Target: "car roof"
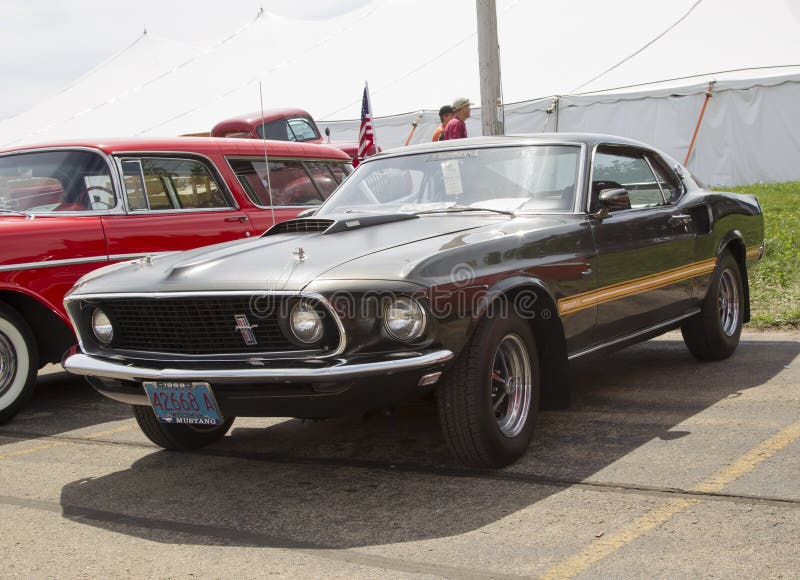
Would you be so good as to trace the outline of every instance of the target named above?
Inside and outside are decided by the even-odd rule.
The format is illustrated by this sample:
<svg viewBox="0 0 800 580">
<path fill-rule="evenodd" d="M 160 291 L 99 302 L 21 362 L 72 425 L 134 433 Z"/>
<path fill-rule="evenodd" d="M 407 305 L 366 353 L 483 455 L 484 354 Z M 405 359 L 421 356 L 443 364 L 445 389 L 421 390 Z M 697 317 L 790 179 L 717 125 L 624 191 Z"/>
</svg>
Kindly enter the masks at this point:
<svg viewBox="0 0 800 580">
<path fill-rule="evenodd" d="M 641 147 L 653 150 L 654 148 L 644 143 L 623 137 L 593 133 L 563 132 L 565 133 L 548 133 L 520 134 L 505 136 L 476 137 L 418 144 L 408 147 L 389 149 L 379 155 L 393 155 L 401 153 L 413 153 L 429 151 L 435 151 L 483 146 L 516 144 L 565 143 L 580 143 L 585 144 L 591 148 L 599 144 L 614 144 Z"/>
<path fill-rule="evenodd" d="M 350 157 L 338 148 L 323 144 L 284 142 L 286 141 L 268 141 L 257 139 L 203 137 L 170 137 L 168 138 L 123 138 L 101 139 L 81 139 L 58 141 L 19 146 L 12 148 L 0 150 L 0 154 L 15 152 L 57 148 L 83 148 L 96 149 L 108 154 L 156 152 L 216 154 L 263 157 L 266 144 L 267 156 L 336 159 L 351 161 Z"/>
<path fill-rule="evenodd" d="M 309 113 L 303 109 L 295 108 L 276 108 L 272 109 L 267 109 L 262 112 L 256 111 L 234 116 L 220 121 L 215 125 L 222 125 L 231 122 L 242 122 L 251 124 L 255 124 L 261 122 L 268 122 L 272 120 L 289 117 L 294 117 L 299 116 L 310 117 Z"/>
</svg>

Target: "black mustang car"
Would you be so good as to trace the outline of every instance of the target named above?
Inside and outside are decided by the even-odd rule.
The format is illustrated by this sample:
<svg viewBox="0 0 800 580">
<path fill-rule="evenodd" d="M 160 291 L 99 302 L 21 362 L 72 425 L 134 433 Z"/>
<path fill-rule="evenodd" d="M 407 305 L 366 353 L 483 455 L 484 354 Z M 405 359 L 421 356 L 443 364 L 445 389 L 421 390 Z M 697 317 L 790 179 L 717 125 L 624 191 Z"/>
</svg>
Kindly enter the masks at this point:
<svg viewBox="0 0 800 580">
<path fill-rule="evenodd" d="M 64 301 L 81 342 L 64 360 L 66 370 L 86 376 L 103 395 L 132 405 L 138 423 L 153 443 L 169 449 L 190 449 L 218 441 L 238 416 L 328 417 L 399 404 L 435 392 L 443 434 L 456 457 L 470 466 L 504 466 L 526 451 L 540 406 L 562 407 L 569 403 L 565 373 L 570 360 L 597 355 L 680 327 L 687 347 L 698 359 L 721 359 L 732 355 L 749 314 L 748 271 L 763 254 L 763 219 L 755 197 L 708 191 L 671 158 L 639 142 L 604 135 L 554 134 L 457 140 L 390 151 L 366 160 L 314 214 L 277 224 L 258 238 L 114 265 L 85 276 Z"/>
</svg>

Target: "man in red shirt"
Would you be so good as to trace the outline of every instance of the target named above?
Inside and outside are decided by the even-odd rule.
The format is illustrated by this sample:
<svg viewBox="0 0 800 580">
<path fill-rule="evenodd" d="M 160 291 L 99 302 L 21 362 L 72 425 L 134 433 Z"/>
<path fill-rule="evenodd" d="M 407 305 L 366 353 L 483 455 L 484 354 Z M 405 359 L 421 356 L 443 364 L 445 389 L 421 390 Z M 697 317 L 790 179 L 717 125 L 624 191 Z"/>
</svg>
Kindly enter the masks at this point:
<svg viewBox="0 0 800 580">
<path fill-rule="evenodd" d="M 465 120 L 470 117 L 472 103 L 466 98 L 458 98 L 453 103 L 454 116 L 447 124 L 445 128 L 442 140 L 458 139 L 467 137 L 467 132 Z"/>
</svg>

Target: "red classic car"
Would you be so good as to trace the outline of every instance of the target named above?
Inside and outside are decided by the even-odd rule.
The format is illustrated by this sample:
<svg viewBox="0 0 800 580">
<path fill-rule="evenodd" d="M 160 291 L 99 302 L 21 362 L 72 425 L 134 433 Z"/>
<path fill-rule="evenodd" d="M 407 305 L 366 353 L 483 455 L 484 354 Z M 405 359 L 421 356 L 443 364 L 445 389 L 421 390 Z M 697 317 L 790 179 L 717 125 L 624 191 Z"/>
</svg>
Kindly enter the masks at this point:
<svg viewBox="0 0 800 580">
<path fill-rule="evenodd" d="M 259 235 L 275 223 L 295 216 L 303 209 L 319 205 L 352 170 L 349 157 L 337 148 L 321 145 L 243 139 L 175 138 L 72 142 L 43 145 L 0 151 L 0 372 L 0 422 L 11 418 L 32 394 L 37 370 L 46 363 L 59 361 L 63 352 L 76 341 L 62 302 L 63 297 L 79 277 L 92 270 L 111 263 Z"/>
<path fill-rule="evenodd" d="M 234 137 L 315 143 L 323 143 L 323 138 L 314 120 L 308 112 L 302 109 L 285 108 L 287 109 L 272 109 L 261 112 L 255 112 L 242 115 L 219 122 L 211 129 L 211 137 Z M 358 142 L 335 141 L 326 143 L 342 150 L 354 160 L 358 157 Z"/>
</svg>

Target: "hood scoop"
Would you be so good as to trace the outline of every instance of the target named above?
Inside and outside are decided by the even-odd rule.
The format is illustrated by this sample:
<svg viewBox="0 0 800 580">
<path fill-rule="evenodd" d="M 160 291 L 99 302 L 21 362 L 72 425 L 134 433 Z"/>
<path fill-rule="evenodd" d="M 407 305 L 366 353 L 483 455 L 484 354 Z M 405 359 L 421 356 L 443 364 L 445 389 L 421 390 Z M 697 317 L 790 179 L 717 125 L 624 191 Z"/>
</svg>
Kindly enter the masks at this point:
<svg viewBox="0 0 800 580">
<path fill-rule="evenodd" d="M 305 218 L 300 218 L 281 222 L 273 226 L 263 234 L 263 236 L 274 235 L 286 233 L 294 233 L 298 234 L 318 232 L 324 232 L 336 222 L 334 220 Z"/>
<path fill-rule="evenodd" d="M 264 233 L 262 237 L 273 235 L 288 233 L 302 234 L 315 232 L 325 234 L 330 234 L 383 224 L 409 220 L 418 219 L 418 215 L 402 213 L 394 213 L 390 214 L 375 214 L 371 215 L 361 214 L 350 216 L 337 216 L 337 219 L 300 218 L 278 223 Z"/>
</svg>

